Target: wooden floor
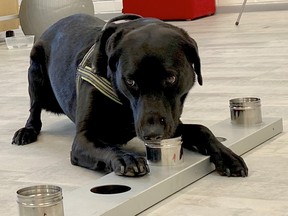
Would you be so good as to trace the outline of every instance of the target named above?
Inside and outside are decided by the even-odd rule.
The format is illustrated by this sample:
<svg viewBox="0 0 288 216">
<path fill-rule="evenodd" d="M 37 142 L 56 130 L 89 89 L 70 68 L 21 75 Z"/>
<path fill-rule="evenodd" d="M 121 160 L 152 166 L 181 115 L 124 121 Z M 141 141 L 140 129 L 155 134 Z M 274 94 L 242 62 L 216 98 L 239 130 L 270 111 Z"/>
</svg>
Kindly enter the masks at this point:
<svg viewBox="0 0 288 216">
<path fill-rule="evenodd" d="M 227 216 L 248 216 L 287 216 L 288 198 L 288 135 L 287 131 L 288 119 L 288 11 L 271 12 L 244 13 L 240 24 L 237 28 L 233 25 L 238 14 L 221 14 L 192 22 L 174 23 L 184 28 L 197 40 L 202 58 L 202 66 L 204 78 L 204 86 L 194 88 L 189 95 L 189 102 L 183 118 L 187 121 L 204 123 L 208 125 L 229 117 L 228 110 L 228 100 L 235 97 L 256 96 L 261 97 L 263 116 L 273 116 L 282 117 L 284 122 L 284 132 L 276 137 L 243 156 L 249 167 L 249 178 L 226 178 L 220 177 L 215 173 L 209 175 L 184 189 L 145 212 L 141 215 L 156 216 L 160 215 L 171 216 L 179 215 L 204 216 L 216 215 Z"/>
<path fill-rule="evenodd" d="M 237 28 L 234 24 L 238 14 L 217 14 L 213 16 L 193 21 L 174 22 L 175 25 L 182 27 L 198 42 L 202 64 L 202 71 L 204 79 L 204 86 L 200 87 L 196 85 L 189 95 L 184 111 L 183 122 L 201 123 L 210 126 L 229 117 L 229 99 L 236 97 L 254 96 L 262 98 L 262 115 L 269 117 L 283 117 L 284 132 L 278 136 L 270 140 L 243 156 L 249 167 L 249 178 L 230 178 L 218 176 L 215 172 L 187 187 L 141 214 L 152 216 L 164 215 L 169 216 L 181 215 L 204 216 L 216 215 L 227 216 L 287 216 L 288 202 L 288 135 L 287 131 L 288 121 L 288 11 L 265 11 L 267 12 L 244 13 L 240 24 Z M 103 175 L 70 164 L 69 155 L 74 132 L 74 125 L 65 117 L 57 117 L 47 113 L 43 113 L 43 130 L 38 142 L 30 145 L 19 147 L 10 144 L 14 131 L 23 126 L 28 115 L 29 101 L 27 90 L 27 68 L 29 64 L 29 50 L 7 50 L 4 43 L 0 43 L 0 50 L 0 161 L 0 216 L 14 216 L 18 214 L 16 199 L 16 191 L 20 188 L 37 184 L 54 184 L 62 186 L 65 200 L 65 194 Z"/>
</svg>

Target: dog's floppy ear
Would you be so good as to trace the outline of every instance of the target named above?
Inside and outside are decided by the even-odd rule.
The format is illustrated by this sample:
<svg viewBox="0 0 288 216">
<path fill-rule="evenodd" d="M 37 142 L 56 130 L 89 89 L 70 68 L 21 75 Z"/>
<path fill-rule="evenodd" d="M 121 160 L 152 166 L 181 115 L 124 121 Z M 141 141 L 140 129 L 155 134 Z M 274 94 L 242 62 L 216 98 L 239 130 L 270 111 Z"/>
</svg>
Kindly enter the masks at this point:
<svg viewBox="0 0 288 216">
<path fill-rule="evenodd" d="M 95 70 L 98 75 L 105 77 L 107 76 L 108 57 L 107 54 L 107 47 L 106 47 L 108 43 L 107 42 L 113 33 L 115 33 L 117 26 L 113 24 L 110 24 L 109 27 L 108 27 L 104 30 L 103 31 L 101 35 L 96 42 L 95 50 L 94 51 L 95 55 L 94 60 L 95 58 L 94 64 Z"/>
<path fill-rule="evenodd" d="M 188 36 L 188 33 L 186 36 L 186 43 L 184 46 L 184 51 L 187 58 L 191 64 L 193 64 L 195 72 L 197 76 L 198 83 L 201 85 L 203 84 L 203 81 L 201 73 L 201 65 L 200 58 L 198 52 L 198 47 L 196 42 L 195 41 L 195 40 Z"/>
<path fill-rule="evenodd" d="M 94 66 L 97 74 L 104 77 L 107 77 L 107 66 L 109 60 L 109 56 L 114 50 L 117 44 L 122 37 L 124 30 L 123 32 L 123 27 L 118 28 L 122 30 L 118 31 L 117 32 L 118 27 L 122 25 L 115 22 L 124 22 L 138 19 L 143 17 L 135 14 L 125 14 L 117 17 L 115 17 L 111 19 L 104 25 L 101 36 L 97 39 L 95 48 L 94 52 L 95 58 L 95 62 Z"/>
<path fill-rule="evenodd" d="M 127 29 L 118 29 L 117 25 L 111 24 L 110 24 L 108 28 L 104 31 L 99 39 L 96 44 L 95 51 L 95 70 L 97 74 L 103 77 L 109 78 L 111 74 L 112 71 L 116 71 L 116 64 L 120 55 L 121 51 L 117 46 L 119 42 L 123 37 L 129 30 Z"/>
<path fill-rule="evenodd" d="M 107 78 L 110 78 L 113 72 L 114 72 L 118 69 L 117 68 L 118 61 L 122 52 L 122 48 L 119 45 L 120 41 L 122 40 L 124 35 L 128 33 L 130 31 L 128 28 L 124 29 L 125 28 L 120 28 L 107 40 L 106 45 L 106 55 L 108 64 L 106 66 L 106 74 Z"/>
</svg>

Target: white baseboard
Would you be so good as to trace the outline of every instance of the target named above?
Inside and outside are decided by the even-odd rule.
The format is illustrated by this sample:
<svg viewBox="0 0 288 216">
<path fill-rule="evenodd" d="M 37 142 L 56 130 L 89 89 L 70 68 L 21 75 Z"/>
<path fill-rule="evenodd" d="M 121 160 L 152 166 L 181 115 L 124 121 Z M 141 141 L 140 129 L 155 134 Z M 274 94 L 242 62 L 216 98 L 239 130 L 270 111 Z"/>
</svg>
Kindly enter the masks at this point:
<svg viewBox="0 0 288 216">
<path fill-rule="evenodd" d="M 122 10 L 123 6 L 122 1 L 117 0 L 115 1 L 109 0 L 107 1 L 93 1 L 94 6 L 95 14 L 112 13 L 122 13 Z"/>
</svg>

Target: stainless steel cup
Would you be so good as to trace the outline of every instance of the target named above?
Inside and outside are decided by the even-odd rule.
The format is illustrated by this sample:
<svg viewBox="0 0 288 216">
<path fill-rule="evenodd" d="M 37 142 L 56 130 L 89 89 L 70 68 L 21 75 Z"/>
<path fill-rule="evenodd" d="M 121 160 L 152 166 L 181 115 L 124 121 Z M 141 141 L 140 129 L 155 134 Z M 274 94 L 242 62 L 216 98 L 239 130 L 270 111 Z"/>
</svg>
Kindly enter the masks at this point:
<svg viewBox="0 0 288 216">
<path fill-rule="evenodd" d="M 182 137 L 177 137 L 175 138 L 167 139 L 163 140 L 159 143 L 145 143 L 146 149 L 146 154 L 147 160 L 150 165 L 167 166 L 172 166 L 180 164 L 183 162 Z"/>
<path fill-rule="evenodd" d="M 22 216 L 64 216 L 62 191 L 60 187 L 51 185 L 38 185 L 24 188 L 17 191 L 17 200 L 19 208 L 19 215 Z"/>
<path fill-rule="evenodd" d="M 260 98 L 248 97 L 244 97 L 246 98 L 238 98 L 232 99 L 229 101 L 230 105 L 230 109 L 231 123 L 234 124 L 245 125 L 249 125 L 258 124 L 262 122 L 261 106 L 261 102 Z"/>
</svg>

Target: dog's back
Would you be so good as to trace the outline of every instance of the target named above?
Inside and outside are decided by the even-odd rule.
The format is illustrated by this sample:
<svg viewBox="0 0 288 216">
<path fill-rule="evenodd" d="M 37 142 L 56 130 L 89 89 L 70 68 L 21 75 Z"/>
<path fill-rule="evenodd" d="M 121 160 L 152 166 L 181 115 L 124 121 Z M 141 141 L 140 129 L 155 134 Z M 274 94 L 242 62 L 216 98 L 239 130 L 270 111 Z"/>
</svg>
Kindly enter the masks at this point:
<svg viewBox="0 0 288 216">
<path fill-rule="evenodd" d="M 31 52 L 31 63 L 29 71 L 32 75 L 33 82 L 29 82 L 34 84 L 37 77 L 44 84 L 41 89 L 45 98 L 43 102 L 43 108 L 49 111 L 60 113 L 65 113 L 73 122 L 75 118 L 75 104 L 76 91 L 70 91 L 75 88 L 76 69 L 85 54 L 95 42 L 105 22 L 93 16 L 82 14 L 77 14 L 62 19 L 54 24 L 46 30 L 40 38 L 35 44 Z"/>
</svg>

